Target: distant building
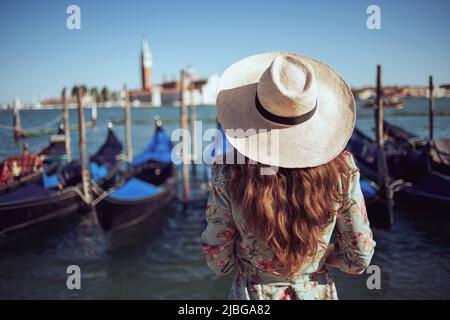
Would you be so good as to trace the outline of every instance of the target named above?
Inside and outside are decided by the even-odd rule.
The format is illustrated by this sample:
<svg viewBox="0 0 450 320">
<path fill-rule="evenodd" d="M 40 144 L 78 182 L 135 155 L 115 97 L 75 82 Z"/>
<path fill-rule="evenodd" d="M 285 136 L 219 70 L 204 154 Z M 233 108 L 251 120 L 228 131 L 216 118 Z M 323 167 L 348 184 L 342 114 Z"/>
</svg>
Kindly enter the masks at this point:
<svg viewBox="0 0 450 320">
<path fill-rule="evenodd" d="M 439 97 L 450 97 L 450 84 L 442 84 L 444 85 L 441 85 L 437 88 L 434 89 L 437 91 Z"/>
<path fill-rule="evenodd" d="M 154 86 L 152 90 L 152 105 L 153 107 L 157 107 L 161 106 L 162 102 L 161 101 L 161 91 L 159 86 Z"/>
<path fill-rule="evenodd" d="M 143 90 L 151 92 L 152 88 L 152 67 L 153 63 L 152 58 L 152 54 L 147 40 L 143 40 L 141 50 L 141 66 L 142 86 L 142 90 Z"/>
<path fill-rule="evenodd" d="M 136 90 L 129 90 L 129 98 L 131 102 L 133 102 L 137 100 L 143 103 L 149 103 L 149 105 L 152 101 L 152 96 L 150 91 L 143 89 L 138 89 Z"/>
<path fill-rule="evenodd" d="M 428 97 L 428 88 L 421 86 L 384 86 L 382 89 L 382 94 L 385 96 L 393 96 L 414 97 Z M 365 88 L 355 89 L 355 92 L 358 97 L 363 100 L 368 99 L 376 95 L 376 88 L 372 87 L 363 87 Z"/>
<path fill-rule="evenodd" d="M 220 79 L 220 75 L 214 74 L 209 77 L 204 85 L 203 84 L 202 91 L 202 104 L 207 105 L 215 105 L 216 103 L 217 93 Z"/>
<path fill-rule="evenodd" d="M 180 93 L 181 89 L 180 87 L 180 83 L 177 79 L 177 81 L 170 81 L 163 83 L 160 84 L 161 104 L 164 105 L 180 105 Z"/>
<path fill-rule="evenodd" d="M 214 74 L 208 78 L 198 79 L 193 80 L 192 100 L 195 105 L 214 105 L 216 101 L 217 90 L 220 77 L 218 75 Z M 179 79 L 174 81 L 170 81 L 164 82 L 159 85 L 161 101 L 161 105 L 166 105 L 179 106 L 181 102 L 181 85 Z M 183 92 L 183 97 L 187 105 L 191 103 L 191 90 L 189 84 L 189 80 L 187 80 Z"/>
<path fill-rule="evenodd" d="M 384 86 L 382 89 L 382 94 L 385 96 L 390 96 L 397 95 L 401 94 L 401 88 L 397 86 Z"/>
<path fill-rule="evenodd" d="M 428 93 L 428 88 L 420 86 L 406 86 L 401 89 L 401 95 L 407 97 L 427 97 Z"/>
<path fill-rule="evenodd" d="M 354 89 L 353 88 L 352 93 L 360 99 L 362 100 L 366 100 L 370 98 L 375 96 L 376 93 L 374 88 L 366 88 L 368 87 L 357 90 L 359 89 Z"/>
<path fill-rule="evenodd" d="M 61 97 L 57 97 L 59 98 L 48 98 L 41 100 L 41 105 L 51 106 L 52 105 L 62 105 L 63 101 Z M 68 103 L 76 103 L 76 99 L 73 97 L 68 97 L 67 100 Z"/>
<path fill-rule="evenodd" d="M 36 105 L 39 103 L 39 108 L 53 107 L 57 106 L 62 107 L 63 103 L 63 101 L 62 97 L 58 97 L 54 98 L 48 98 L 44 99 L 39 102 L 34 104 L 33 108 L 36 109 Z M 84 95 L 83 94 L 82 101 L 83 105 L 86 106 L 92 105 L 94 102 L 94 97 L 88 93 Z M 76 96 L 72 96 L 68 95 L 66 98 L 67 104 L 70 106 L 74 106 L 78 103 L 77 102 Z"/>
</svg>

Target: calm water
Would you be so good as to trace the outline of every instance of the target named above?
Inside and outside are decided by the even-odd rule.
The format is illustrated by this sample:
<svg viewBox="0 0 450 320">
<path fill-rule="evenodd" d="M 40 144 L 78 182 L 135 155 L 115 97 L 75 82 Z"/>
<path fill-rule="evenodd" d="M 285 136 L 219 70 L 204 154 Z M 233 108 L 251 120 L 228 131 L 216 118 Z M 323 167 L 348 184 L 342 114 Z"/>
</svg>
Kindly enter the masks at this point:
<svg viewBox="0 0 450 320">
<path fill-rule="evenodd" d="M 0 239 L 0 298 L 78 299 L 103 298 L 171 299 L 196 298 L 215 299 L 226 298 L 232 277 L 217 278 L 206 268 L 202 254 L 199 235 L 204 227 L 204 211 L 193 209 L 183 213 L 176 203 L 167 210 L 167 218 L 159 233 L 149 232 L 148 226 L 141 225 L 118 235 L 106 235 L 91 222 L 90 215 L 76 216 L 15 235 Z M 391 231 L 373 230 L 377 246 L 372 264 L 380 265 L 382 272 L 382 290 L 369 291 L 364 284 L 368 275 L 350 276 L 334 271 L 338 292 L 341 299 L 416 299 L 425 298 L 450 299 L 450 220 L 434 219 L 434 212 L 419 212 L 403 209 L 396 211 L 396 223 Z M 153 132 L 152 117 L 158 113 L 162 119 L 178 119 L 179 108 L 164 107 L 152 109 L 132 109 L 132 117 L 135 122 L 132 129 L 134 154 L 138 153 L 146 144 Z M 407 100 L 408 107 L 403 110 L 386 110 L 386 116 L 391 122 L 401 125 L 418 134 L 426 135 L 428 129 L 426 116 L 416 114 L 426 111 L 426 99 Z M 88 148 L 91 153 L 102 143 L 107 129 L 103 124 L 108 121 L 121 122 L 123 115 L 121 108 L 99 109 L 98 128 L 88 129 Z M 22 127 L 27 128 L 39 126 L 53 119 L 61 111 L 55 110 L 25 111 L 21 113 Z M 82 272 L 82 290 L 66 290 L 66 267 L 73 264 L 80 265 Z M 20 145 L 15 144 L 10 133 L 0 128 L 0 159 L 20 152 Z M 436 137 L 450 137 L 450 115 L 435 118 Z M 198 119 L 209 120 L 203 128 L 214 127 L 215 109 L 211 107 L 197 107 Z M 364 110 L 359 112 L 358 126 L 370 134 L 373 124 L 371 112 Z M 202 182 L 204 171 L 199 167 L 191 188 L 197 192 L 204 192 L 206 187 Z M 26 138 L 32 151 L 46 145 L 49 136 Z M 438 99 L 437 112 L 450 113 L 450 99 Z M 12 124 L 11 111 L 0 111 L 0 126 Z M 76 155 L 77 133 L 72 131 L 72 152 Z M 175 122 L 166 121 L 165 127 L 169 132 L 178 126 Z M 115 125 L 115 132 L 123 140 L 123 126 Z M 71 122 L 76 123 L 76 111 L 71 109 Z"/>
</svg>

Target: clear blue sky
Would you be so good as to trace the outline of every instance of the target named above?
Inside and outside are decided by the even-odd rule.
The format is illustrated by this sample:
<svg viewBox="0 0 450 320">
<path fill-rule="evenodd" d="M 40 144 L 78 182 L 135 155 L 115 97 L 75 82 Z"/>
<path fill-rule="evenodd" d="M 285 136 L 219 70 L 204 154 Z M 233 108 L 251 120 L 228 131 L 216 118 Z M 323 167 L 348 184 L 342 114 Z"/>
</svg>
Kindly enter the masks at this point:
<svg viewBox="0 0 450 320">
<path fill-rule="evenodd" d="M 434 74 L 436 83 L 450 83 L 450 0 L 336 1 L 262 0 L 256 1 L 234 0 L 106 1 L 45 1 L 1 0 L 0 5 L 0 102 L 10 103 L 16 95 L 26 102 L 45 97 L 59 95 L 62 87 L 82 83 L 92 86 L 106 86 L 116 90 L 126 83 L 132 88 L 140 86 L 139 53 L 141 41 L 145 35 L 149 41 L 154 61 L 154 82 L 160 81 L 162 74 L 177 75 L 182 67 L 192 64 L 202 76 L 215 72 L 219 73 L 236 60 L 251 54 L 275 50 L 284 50 L 302 53 L 326 62 L 336 69 L 353 87 L 374 83 L 376 63 L 382 63 L 384 68 L 384 82 L 388 84 L 426 84 L 428 74 Z M 381 7 L 382 30 L 367 30 L 366 25 L 366 7 L 374 3 Z M 77 3 L 81 8 L 81 30 L 67 30 L 66 25 L 66 6 Z"/>
</svg>

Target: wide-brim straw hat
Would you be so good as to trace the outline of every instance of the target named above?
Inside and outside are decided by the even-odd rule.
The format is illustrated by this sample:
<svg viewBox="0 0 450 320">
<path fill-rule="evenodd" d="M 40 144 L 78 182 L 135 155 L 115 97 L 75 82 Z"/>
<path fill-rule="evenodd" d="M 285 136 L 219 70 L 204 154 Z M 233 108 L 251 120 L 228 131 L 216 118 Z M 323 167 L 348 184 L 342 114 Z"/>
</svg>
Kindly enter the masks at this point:
<svg viewBox="0 0 450 320">
<path fill-rule="evenodd" d="M 238 152 L 253 160 L 264 164 L 289 168 L 299 168 L 314 167 L 329 162 L 342 152 L 351 136 L 354 128 L 356 115 L 354 98 L 348 85 L 336 72 L 327 65 L 311 58 L 299 54 L 283 52 L 270 52 L 247 57 L 235 63 L 225 70 L 220 80 L 217 99 L 218 121 L 225 131 L 228 140 Z"/>
</svg>

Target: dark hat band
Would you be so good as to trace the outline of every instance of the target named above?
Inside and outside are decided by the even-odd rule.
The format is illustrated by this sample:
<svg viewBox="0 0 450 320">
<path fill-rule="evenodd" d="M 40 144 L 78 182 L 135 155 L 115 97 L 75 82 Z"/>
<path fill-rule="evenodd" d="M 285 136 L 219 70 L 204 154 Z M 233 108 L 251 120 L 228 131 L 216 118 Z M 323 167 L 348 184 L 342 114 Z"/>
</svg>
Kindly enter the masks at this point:
<svg viewBox="0 0 450 320">
<path fill-rule="evenodd" d="M 259 99 L 257 93 L 255 96 L 255 102 L 256 108 L 261 115 L 268 120 L 277 123 L 285 125 L 297 125 L 302 123 L 308 120 L 313 116 L 317 109 L 317 99 L 315 105 L 313 109 L 312 109 L 306 113 L 296 117 L 284 117 L 276 115 L 270 112 L 266 109 L 264 107 L 261 103 Z"/>
</svg>

